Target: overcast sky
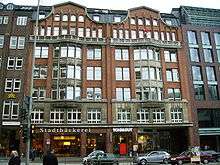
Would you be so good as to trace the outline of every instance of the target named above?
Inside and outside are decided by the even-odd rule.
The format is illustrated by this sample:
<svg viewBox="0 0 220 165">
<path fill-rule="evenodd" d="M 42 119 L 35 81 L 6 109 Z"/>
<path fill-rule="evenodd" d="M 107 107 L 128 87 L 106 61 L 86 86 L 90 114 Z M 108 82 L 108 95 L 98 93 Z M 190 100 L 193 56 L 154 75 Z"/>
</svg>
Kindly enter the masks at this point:
<svg viewBox="0 0 220 165">
<path fill-rule="evenodd" d="M 130 8 L 141 6 L 146 6 L 157 10 L 164 13 L 164 12 L 169 13 L 170 13 L 172 8 L 179 7 L 180 5 L 191 6 L 200 7 L 211 8 L 220 9 L 220 1 L 218 0 L 40 0 L 40 5 L 52 5 L 69 1 L 72 1 L 76 3 L 80 4 L 89 8 L 96 8 L 113 9 L 120 10 L 118 9 L 126 10 Z M 12 3 L 19 5 L 37 5 L 37 0 L 0 0 L 0 2 L 5 3 L 3 4 Z"/>
</svg>

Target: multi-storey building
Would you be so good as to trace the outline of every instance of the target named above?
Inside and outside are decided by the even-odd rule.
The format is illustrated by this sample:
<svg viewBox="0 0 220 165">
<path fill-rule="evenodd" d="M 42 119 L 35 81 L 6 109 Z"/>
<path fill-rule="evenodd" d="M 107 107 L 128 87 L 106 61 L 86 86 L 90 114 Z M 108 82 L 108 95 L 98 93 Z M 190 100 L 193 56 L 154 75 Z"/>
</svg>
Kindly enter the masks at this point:
<svg viewBox="0 0 220 165">
<path fill-rule="evenodd" d="M 29 62 L 26 59 L 28 50 L 24 48 L 28 45 L 27 42 L 32 30 L 32 24 L 31 22 L 32 18 L 33 10 L 36 10 L 36 7 L 24 6 L 18 6 L 11 3 L 5 5 L 0 2 L 0 85 L 1 83 L 0 90 L 0 154 L 4 153 L 8 153 L 12 149 L 19 149 L 20 130 L 19 111 L 21 107 L 24 94 L 25 70 L 25 64 Z M 46 14 L 47 8 L 43 7 L 44 11 L 41 11 Z M 51 10 L 49 6 L 49 11 Z"/>
<path fill-rule="evenodd" d="M 194 123 L 194 131 L 200 138 L 194 138 L 200 140 L 200 147 L 208 146 L 213 149 L 220 150 L 220 100 L 219 102 L 220 81 L 219 77 L 220 73 L 220 10 L 214 9 L 201 8 L 182 6 L 179 8 L 171 10 L 174 15 L 180 18 L 181 25 L 184 43 L 183 44 L 183 50 L 185 50 L 185 57 L 188 61 L 188 71 L 190 86 L 190 105 L 193 113 Z"/>
</svg>

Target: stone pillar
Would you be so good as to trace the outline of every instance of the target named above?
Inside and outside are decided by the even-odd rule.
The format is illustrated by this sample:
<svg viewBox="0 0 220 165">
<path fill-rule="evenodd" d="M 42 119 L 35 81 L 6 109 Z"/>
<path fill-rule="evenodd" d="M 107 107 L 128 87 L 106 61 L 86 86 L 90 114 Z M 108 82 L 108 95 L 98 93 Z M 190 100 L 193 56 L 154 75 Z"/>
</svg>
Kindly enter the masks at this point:
<svg viewBox="0 0 220 165">
<path fill-rule="evenodd" d="M 165 105 L 165 117 L 166 123 L 171 123 L 171 103 L 170 103 L 167 101 Z"/>
<path fill-rule="evenodd" d="M 87 156 L 86 155 L 86 138 L 87 140 L 86 132 L 85 134 L 84 132 L 80 134 L 81 138 L 81 144 L 80 153 L 81 157 Z"/>
<path fill-rule="evenodd" d="M 43 137 L 44 135 L 43 146 L 43 151 L 45 155 L 46 153 L 51 147 L 51 141 L 49 133 L 44 133 Z"/>
<path fill-rule="evenodd" d="M 195 130 L 195 128 L 193 127 L 189 127 L 188 130 L 188 146 L 191 147 L 196 146 L 200 146 L 199 135 Z"/>
<path fill-rule="evenodd" d="M 113 139 L 112 135 L 113 137 L 112 133 L 112 129 L 108 129 L 107 131 L 106 138 L 106 151 L 109 153 L 113 153 L 113 140 L 112 137 Z"/>
</svg>

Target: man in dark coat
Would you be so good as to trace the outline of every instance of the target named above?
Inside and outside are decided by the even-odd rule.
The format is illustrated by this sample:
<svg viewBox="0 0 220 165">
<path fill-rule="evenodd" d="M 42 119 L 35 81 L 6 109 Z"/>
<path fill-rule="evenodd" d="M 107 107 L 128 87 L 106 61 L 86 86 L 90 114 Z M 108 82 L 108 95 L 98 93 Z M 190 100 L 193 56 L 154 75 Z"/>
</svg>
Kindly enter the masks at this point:
<svg viewBox="0 0 220 165">
<path fill-rule="evenodd" d="M 52 150 L 48 152 L 43 158 L 43 165 L 58 165 L 58 161 L 57 158 L 54 153 L 54 150 Z"/>
<path fill-rule="evenodd" d="M 11 153 L 11 157 L 8 163 L 8 165 L 20 165 L 21 163 L 20 157 L 18 156 L 18 152 L 15 150 L 14 149 Z"/>
</svg>

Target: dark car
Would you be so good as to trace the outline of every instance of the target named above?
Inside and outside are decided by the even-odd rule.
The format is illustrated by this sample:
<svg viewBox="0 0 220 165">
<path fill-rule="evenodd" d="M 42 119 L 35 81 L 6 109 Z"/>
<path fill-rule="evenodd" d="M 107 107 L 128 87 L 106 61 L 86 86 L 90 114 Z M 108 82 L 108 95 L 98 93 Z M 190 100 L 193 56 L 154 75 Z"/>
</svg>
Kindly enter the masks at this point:
<svg viewBox="0 0 220 165">
<path fill-rule="evenodd" d="M 86 160 L 84 157 L 83 162 L 83 164 L 92 165 L 118 165 L 119 163 L 117 159 L 114 155 L 115 154 L 100 152 L 101 151 L 97 151 L 99 152 L 95 151 L 93 152 L 86 157 Z"/>
<path fill-rule="evenodd" d="M 215 161 L 220 162 L 220 152 L 217 152 L 213 150 L 203 150 L 205 151 L 201 151 L 204 153 L 212 155 L 212 156 L 214 160 Z"/>
<path fill-rule="evenodd" d="M 185 163 L 191 163 L 191 158 L 192 158 L 196 155 L 190 151 L 185 151 L 180 154 L 181 155 L 176 156 L 172 156 L 170 159 L 170 163 L 173 165 L 181 165 Z M 212 155 L 206 153 L 200 152 L 199 153 L 199 157 L 201 162 L 205 164 L 209 163 L 209 162 L 213 161 L 213 159 Z"/>
<path fill-rule="evenodd" d="M 135 163 L 133 164 L 144 165 L 151 163 L 151 164 L 154 163 L 161 163 L 168 164 L 170 156 L 170 154 L 165 151 L 152 151 L 144 155 L 136 157 L 137 158 L 134 158 L 133 162 Z"/>
</svg>

